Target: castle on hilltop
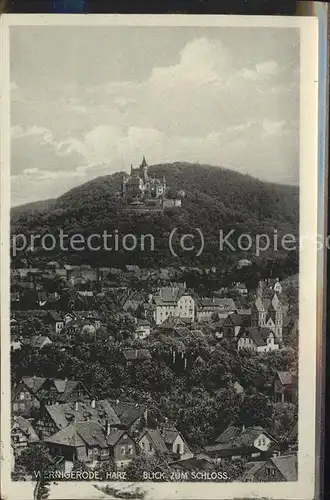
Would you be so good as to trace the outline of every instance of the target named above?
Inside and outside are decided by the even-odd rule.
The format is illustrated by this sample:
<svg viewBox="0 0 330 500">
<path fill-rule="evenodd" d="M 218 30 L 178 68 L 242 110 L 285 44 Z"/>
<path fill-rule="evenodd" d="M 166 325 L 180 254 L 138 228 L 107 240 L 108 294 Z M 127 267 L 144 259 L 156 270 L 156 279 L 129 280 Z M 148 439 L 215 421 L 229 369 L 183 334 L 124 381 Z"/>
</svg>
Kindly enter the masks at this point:
<svg viewBox="0 0 330 500">
<path fill-rule="evenodd" d="M 139 168 L 134 169 L 131 164 L 131 169 L 130 176 L 124 176 L 122 182 L 122 193 L 124 197 L 129 198 L 141 199 L 148 198 L 157 198 L 165 196 L 166 192 L 166 181 L 165 176 L 158 178 L 154 176 L 149 176 L 148 171 L 148 165 L 144 156 Z"/>
<path fill-rule="evenodd" d="M 145 210 L 163 210 L 166 208 L 181 207 L 181 198 L 185 196 L 184 191 L 180 190 L 176 199 L 166 197 L 167 189 L 165 176 L 157 177 L 154 175 L 149 175 L 148 166 L 144 155 L 142 161 L 138 168 L 135 168 L 131 165 L 130 175 L 124 174 L 122 179 L 121 190 L 121 196 L 128 202 L 130 209 Z"/>
</svg>

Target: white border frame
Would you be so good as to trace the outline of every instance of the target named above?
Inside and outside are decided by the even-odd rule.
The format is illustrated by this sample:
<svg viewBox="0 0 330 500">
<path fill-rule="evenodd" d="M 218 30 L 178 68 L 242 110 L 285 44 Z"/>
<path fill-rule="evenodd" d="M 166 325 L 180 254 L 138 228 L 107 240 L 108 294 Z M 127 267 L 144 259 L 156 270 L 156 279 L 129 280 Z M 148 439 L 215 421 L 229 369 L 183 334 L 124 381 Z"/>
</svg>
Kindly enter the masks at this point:
<svg viewBox="0 0 330 500">
<path fill-rule="evenodd" d="M 9 33 L 11 26 L 168 26 L 258 27 L 300 28 L 301 69 L 300 74 L 300 237 L 305 236 L 304 246 L 300 254 L 300 290 L 299 305 L 300 309 L 299 382 L 299 430 L 298 481 L 289 483 L 135 483 L 147 492 L 146 498 L 160 499 L 204 499 L 259 498 L 301 500 L 309 500 L 315 497 L 316 443 L 316 355 L 320 338 L 319 310 L 317 305 L 318 289 L 317 272 L 318 254 L 317 250 L 318 218 L 319 198 L 323 193 L 318 181 L 318 22 L 316 17 L 222 16 L 176 15 L 44 15 L 6 14 L 1 17 L 1 215 L 1 376 L 1 397 L 2 461 L 1 468 L 2 498 L 19 500 L 32 499 L 34 483 L 10 481 L 10 459 L 11 455 L 10 432 L 10 334 L 9 330 L 10 308 L 9 292 L 10 274 L 9 262 L 10 246 L 10 85 L 9 62 L 10 58 Z M 76 499 L 109 498 L 96 489 L 91 482 L 65 482 L 51 487 L 50 499 L 72 498 Z M 129 484 L 125 483 L 121 485 L 127 488 Z"/>
</svg>

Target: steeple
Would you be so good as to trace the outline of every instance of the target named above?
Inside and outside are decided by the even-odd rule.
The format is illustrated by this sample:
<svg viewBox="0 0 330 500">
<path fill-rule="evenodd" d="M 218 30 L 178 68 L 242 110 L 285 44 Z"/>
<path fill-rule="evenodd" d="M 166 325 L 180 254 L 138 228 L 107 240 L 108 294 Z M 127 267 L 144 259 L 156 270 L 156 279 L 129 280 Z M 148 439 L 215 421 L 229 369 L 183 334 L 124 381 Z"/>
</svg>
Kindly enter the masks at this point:
<svg viewBox="0 0 330 500">
<path fill-rule="evenodd" d="M 142 161 L 142 162 L 140 166 L 142 168 L 144 168 L 148 166 L 144 155 Z"/>
<path fill-rule="evenodd" d="M 133 166 L 131 163 L 131 175 L 133 175 Z"/>
</svg>

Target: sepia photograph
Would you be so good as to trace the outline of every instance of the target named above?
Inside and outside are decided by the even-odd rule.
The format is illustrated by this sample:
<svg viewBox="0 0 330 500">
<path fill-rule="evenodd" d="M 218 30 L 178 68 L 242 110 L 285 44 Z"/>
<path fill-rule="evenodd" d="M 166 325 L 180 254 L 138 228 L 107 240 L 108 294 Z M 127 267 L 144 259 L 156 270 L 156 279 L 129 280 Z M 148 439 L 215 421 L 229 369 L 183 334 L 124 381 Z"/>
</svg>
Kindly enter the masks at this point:
<svg viewBox="0 0 330 500">
<path fill-rule="evenodd" d="M 106 498 L 140 499 L 279 498 L 307 500 L 315 494 L 317 304 L 317 208 L 319 203 L 317 153 L 317 21 L 310 18 L 246 18 L 235 16 L 6 16 L 3 21 L 2 130 L 2 235 L 2 299 L 2 417 L 6 463 L 2 465 L 5 499 Z"/>
</svg>

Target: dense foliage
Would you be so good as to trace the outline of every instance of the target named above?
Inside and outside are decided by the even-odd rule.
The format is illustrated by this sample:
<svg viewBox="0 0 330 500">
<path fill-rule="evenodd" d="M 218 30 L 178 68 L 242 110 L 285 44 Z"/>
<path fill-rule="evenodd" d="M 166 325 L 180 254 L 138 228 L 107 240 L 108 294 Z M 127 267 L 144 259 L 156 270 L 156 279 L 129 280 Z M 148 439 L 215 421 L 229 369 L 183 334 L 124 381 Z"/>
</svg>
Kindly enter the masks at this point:
<svg viewBox="0 0 330 500">
<path fill-rule="evenodd" d="M 253 239 L 256 234 L 268 234 L 273 239 L 275 229 L 280 237 L 284 234 L 298 235 L 299 188 L 262 182 L 249 176 L 241 174 L 222 168 L 196 164 L 175 163 L 170 165 L 158 165 L 150 168 L 150 174 L 166 175 L 167 184 L 173 191 L 184 190 L 185 196 L 181 209 L 169 209 L 162 213 L 147 213 L 142 215 L 125 212 L 125 204 L 117 195 L 120 188 L 121 174 L 117 173 L 110 176 L 101 177 L 73 189 L 57 199 L 31 206 L 15 208 L 12 214 L 12 232 L 16 234 L 40 234 L 50 233 L 57 236 L 60 229 L 69 235 L 80 233 L 86 237 L 92 233 L 101 234 L 106 230 L 111 235 L 118 229 L 119 241 L 119 249 L 115 251 L 103 250 L 90 252 L 86 250 L 77 252 L 61 251 L 58 246 L 52 251 L 46 251 L 47 258 L 53 258 L 66 261 L 91 262 L 95 265 L 117 265 L 136 263 L 143 267 L 153 267 L 177 264 L 178 260 L 171 255 L 168 246 L 169 233 L 176 227 L 178 235 L 190 233 L 193 228 L 201 228 L 204 236 L 205 246 L 201 255 L 196 258 L 196 252 L 181 252 L 176 240 L 173 245 L 180 256 L 181 265 L 229 265 L 241 258 L 248 257 L 255 254 L 254 246 L 250 251 L 233 251 L 225 245 L 223 249 L 219 251 L 219 231 L 225 235 L 234 228 L 235 233 L 230 240 L 237 249 L 237 239 L 243 233 L 249 233 Z M 148 239 L 142 252 L 140 241 L 135 251 L 125 251 L 121 246 L 122 235 L 131 233 L 137 235 L 138 239 L 142 235 L 152 234 L 154 238 L 154 251 Z M 297 252 L 292 250 L 288 253 L 279 249 L 276 253 L 281 265 L 291 266 L 292 273 L 297 271 Z M 270 250 L 261 254 L 265 260 L 274 254 L 274 243 Z M 45 251 L 37 250 L 33 258 L 45 256 Z"/>
</svg>

